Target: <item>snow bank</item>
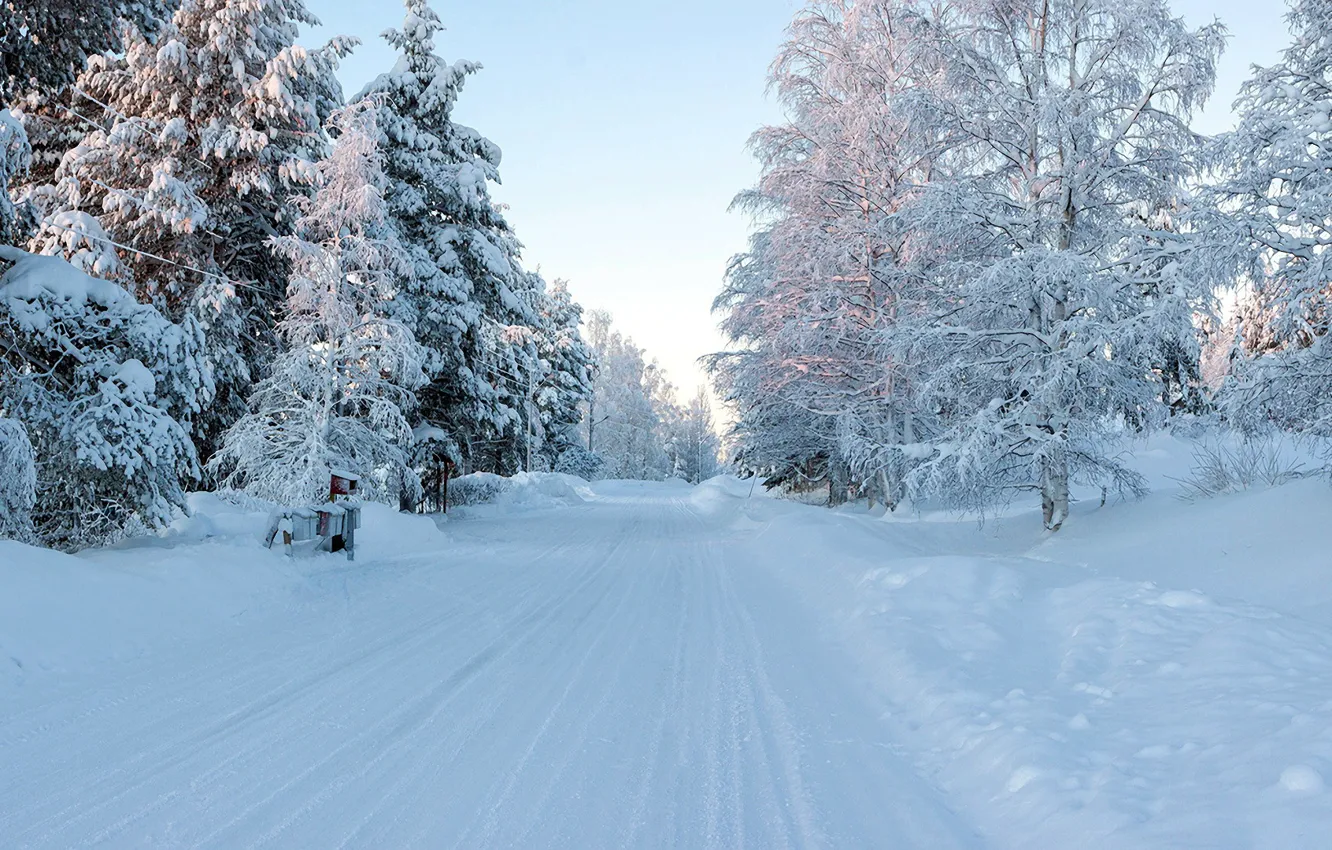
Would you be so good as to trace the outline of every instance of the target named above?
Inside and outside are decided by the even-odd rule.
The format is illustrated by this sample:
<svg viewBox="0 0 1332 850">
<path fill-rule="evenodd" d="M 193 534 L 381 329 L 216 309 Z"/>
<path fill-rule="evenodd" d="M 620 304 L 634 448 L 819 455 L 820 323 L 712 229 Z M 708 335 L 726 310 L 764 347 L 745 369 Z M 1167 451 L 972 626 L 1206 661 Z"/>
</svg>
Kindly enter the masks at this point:
<svg viewBox="0 0 1332 850">
<path fill-rule="evenodd" d="M 766 567 L 833 630 L 878 692 L 909 756 L 998 847 L 1321 847 L 1332 830 L 1332 594 L 1332 561 L 1325 532 L 1332 494 L 1324 480 L 1305 481 L 1189 503 L 1163 492 L 1133 504 L 1082 503 L 1059 535 L 1042 535 L 1038 516 L 1025 513 L 986 522 L 880 522 L 769 499 L 755 500 L 747 512 L 764 520 L 762 534 L 751 539 Z M 1191 452 L 1189 441 L 1158 440 L 1134 462 L 1155 468 L 1159 477 L 1187 475 Z"/>
<path fill-rule="evenodd" d="M 454 479 L 449 485 L 449 502 L 451 508 L 463 508 L 462 514 L 506 512 L 518 510 L 534 510 L 573 506 L 596 497 L 588 482 L 569 474 L 536 472 L 505 477 L 487 473 L 474 473 Z"/>
<path fill-rule="evenodd" d="M 300 550 L 293 559 L 261 543 L 271 505 L 236 494 L 195 493 L 189 497 L 192 516 L 181 516 L 160 536 L 134 538 L 108 548 L 69 555 L 0 539 L 0 682 L 48 673 L 71 673 L 146 653 L 168 651 L 172 645 L 206 638 L 264 610 L 281 610 L 296 595 L 308 592 L 321 573 L 349 568 L 367 570 L 405 554 L 439 552 L 448 542 L 428 517 L 402 514 L 384 505 L 368 502 L 363 509 L 363 526 L 357 533 L 356 561 L 349 565 L 344 555 Z"/>
<path fill-rule="evenodd" d="M 246 545 L 234 539 L 201 539 L 176 547 L 155 538 L 141 543 L 74 556 L 0 540 L 0 651 L 0 678 L 22 678 L 43 673 L 70 673 L 151 652 L 216 631 L 255 606 L 267 604 L 300 581 L 296 566 L 281 555 L 261 548 L 255 539 Z"/>
<path fill-rule="evenodd" d="M 692 505 L 701 512 L 711 515 L 736 514 L 755 489 L 756 482 L 748 479 L 743 480 L 733 475 L 723 474 L 704 481 L 695 486 L 689 497 Z"/>
</svg>

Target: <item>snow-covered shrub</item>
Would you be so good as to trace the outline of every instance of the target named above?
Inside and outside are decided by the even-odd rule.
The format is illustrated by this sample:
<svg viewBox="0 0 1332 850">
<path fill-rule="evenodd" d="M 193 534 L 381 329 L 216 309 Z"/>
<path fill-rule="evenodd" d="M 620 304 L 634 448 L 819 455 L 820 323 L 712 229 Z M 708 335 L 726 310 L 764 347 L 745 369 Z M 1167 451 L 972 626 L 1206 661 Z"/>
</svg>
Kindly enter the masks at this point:
<svg viewBox="0 0 1332 850">
<path fill-rule="evenodd" d="M 0 279 L 0 414 L 19 420 L 25 428 L 36 454 L 37 496 L 33 517 L 38 538 L 48 545 L 70 548 L 99 544 L 119 536 L 132 518 L 150 528 L 168 523 L 174 509 L 185 505 L 182 481 L 196 478 L 200 470 L 187 423 L 211 399 L 212 379 L 201 357 L 202 335 L 193 323 L 172 324 L 151 306 L 137 303 L 127 291 L 111 282 L 90 277 L 64 261 L 0 246 L 0 258 L 14 264 Z"/>
<path fill-rule="evenodd" d="M 35 455 L 23 424 L 11 419 L 0 418 L 0 538 L 10 538 L 25 542 L 32 538 L 32 512 L 36 499 L 36 478 Z"/>
<path fill-rule="evenodd" d="M 573 445 L 563 451 L 560 455 L 555 465 L 554 472 L 572 475 L 590 481 L 595 479 L 603 464 L 603 460 L 599 454 L 590 451 L 579 445 Z"/>
<path fill-rule="evenodd" d="M 450 508 L 490 503 L 495 501 L 513 486 L 512 479 L 489 473 L 472 473 L 450 481 L 448 492 L 448 504 Z"/>
<path fill-rule="evenodd" d="M 1193 463 L 1189 476 L 1181 480 L 1180 498 L 1187 501 L 1247 490 L 1256 487 L 1274 487 L 1309 474 L 1303 463 L 1293 456 L 1282 443 L 1270 438 L 1249 438 L 1235 443 L 1219 440 L 1199 442 L 1193 453 Z"/>
</svg>

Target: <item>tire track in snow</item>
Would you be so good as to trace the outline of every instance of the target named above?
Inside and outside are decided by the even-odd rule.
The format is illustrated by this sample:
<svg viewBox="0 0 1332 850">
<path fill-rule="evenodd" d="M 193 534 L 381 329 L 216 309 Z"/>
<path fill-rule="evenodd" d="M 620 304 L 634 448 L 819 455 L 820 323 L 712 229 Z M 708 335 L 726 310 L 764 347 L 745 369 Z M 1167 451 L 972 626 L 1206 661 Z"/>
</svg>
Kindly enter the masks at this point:
<svg viewBox="0 0 1332 850">
<path fill-rule="evenodd" d="M 488 666 L 504 659 L 528 638 L 536 634 L 594 582 L 597 577 L 596 571 L 588 571 L 566 596 L 547 598 L 502 628 L 498 637 L 468 658 L 464 663 L 424 692 L 410 700 L 394 713 L 381 718 L 353 738 L 348 740 L 274 790 L 251 809 L 237 815 L 232 822 L 203 839 L 201 844 L 213 840 L 257 809 L 272 804 L 280 795 L 318 773 L 348 751 L 367 743 L 390 742 L 377 748 L 378 753 L 353 774 L 341 772 L 334 781 L 323 786 L 272 828 L 254 839 L 251 846 L 260 847 L 276 840 L 307 817 L 336 792 L 367 775 L 394 751 L 393 743 L 403 744 L 414 740 L 414 735 L 434 720 Z"/>
<path fill-rule="evenodd" d="M 419 648 L 445 637 L 453 620 L 468 606 L 458 606 L 422 623 L 418 622 L 361 647 L 349 657 L 341 657 L 293 683 L 289 680 L 236 708 L 232 708 L 207 727 L 135 755 L 131 763 L 141 778 L 124 785 L 125 765 L 87 783 L 93 790 L 108 787 L 117 789 L 91 803 L 80 793 L 69 805 L 26 829 L 25 834 L 57 822 L 59 832 L 65 832 L 130 796 L 169 771 L 197 758 L 202 751 L 234 737 L 243 728 L 281 714 L 282 709 L 301 699 L 326 682 L 339 679 L 345 690 L 355 693 L 385 665 L 380 656 L 389 651 L 392 659 L 411 658 Z M 233 768 L 246 757 L 260 756 L 266 761 L 272 759 L 266 740 L 256 736 L 249 746 L 231 753 L 192 779 L 191 786 L 206 786 L 213 778 Z M 178 786 L 159 796 L 153 802 L 103 828 L 104 838 L 118 834 L 166 805 L 181 798 L 183 793 Z M 244 693 L 253 690 L 246 686 L 250 680 L 266 680 L 272 671 L 262 664 L 255 672 L 226 690 Z M 545 554 L 557 553 L 577 544 L 571 541 L 551 547 Z M 359 675 L 347 681 L 346 674 L 355 669 Z M 280 672 L 291 666 L 289 662 L 277 666 Z M 38 840 L 48 841 L 55 836 L 47 834 Z M 530 617 L 540 613 L 540 609 L 528 612 Z M 162 722 L 158 717 L 147 725 Z"/>
</svg>

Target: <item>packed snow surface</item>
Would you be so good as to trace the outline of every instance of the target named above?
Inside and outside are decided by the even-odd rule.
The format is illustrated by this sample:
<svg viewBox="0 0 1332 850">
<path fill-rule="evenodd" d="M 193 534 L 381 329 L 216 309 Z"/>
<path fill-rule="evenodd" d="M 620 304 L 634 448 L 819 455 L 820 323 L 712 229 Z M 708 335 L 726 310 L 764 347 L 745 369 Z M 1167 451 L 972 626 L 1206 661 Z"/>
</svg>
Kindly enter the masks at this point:
<svg viewBox="0 0 1332 850">
<path fill-rule="evenodd" d="M 967 848 L 1325 847 L 1332 832 L 1332 569 L 1324 532 L 1332 496 L 1319 480 L 1185 504 L 1162 492 L 1139 504 L 1080 503 L 1064 532 L 1045 538 L 1031 513 L 984 524 L 834 511 L 771 499 L 745 482 L 572 484 L 538 477 L 514 484 L 501 501 L 437 523 L 368 505 L 355 561 L 306 551 L 289 560 L 257 545 L 265 512 L 202 495 L 169 536 L 72 557 L 0 542 L 0 845 L 16 847 L 835 847 Z"/>
</svg>

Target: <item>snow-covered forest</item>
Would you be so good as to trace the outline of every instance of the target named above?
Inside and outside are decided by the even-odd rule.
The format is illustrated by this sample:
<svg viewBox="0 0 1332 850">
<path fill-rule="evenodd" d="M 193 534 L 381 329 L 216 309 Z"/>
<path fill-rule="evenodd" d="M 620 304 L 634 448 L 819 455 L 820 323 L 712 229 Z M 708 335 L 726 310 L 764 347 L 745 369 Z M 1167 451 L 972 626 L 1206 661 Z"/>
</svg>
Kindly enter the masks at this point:
<svg viewBox="0 0 1332 850">
<path fill-rule="evenodd" d="M 734 406 L 737 461 L 775 485 L 826 488 L 833 503 L 856 495 L 894 507 L 908 500 L 983 512 L 1038 493 L 1047 529 L 1058 529 L 1069 514 L 1070 486 L 1100 489 L 1103 498 L 1143 493 L 1143 477 L 1123 463 L 1126 448 L 1149 433 L 1170 426 L 1230 428 L 1251 436 L 1275 429 L 1312 438 L 1332 436 L 1329 240 L 1332 217 L 1332 7 L 1322 0 L 1298 0 L 1290 10 L 1291 42 L 1276 66 L 1254 69 L 1235 106 L 1238 127 L 1217 137 L 1200 136 L 1190 125 L 1209 96 L 1227 33 L 1219 23 L 1190 29 L 1164 0 L 819 0 L 798 14 L 772 66 L 770 82 L 788 120 L 756 131 L 750 143 L 762 166 L 761 181 L 734 201 L 759 223 L 748 251 L 734 259 L 715 307 L 734 346 L 709 364 L 723 395 Z"/>
<path fill-rule="evenodd" d="M 1289 0 L 1288 12 L 1241 0 L 674 0 L 670 3 L 406 0 L 390 9 L 351 0 L 6 0 L 0 4 L 0 848 L 789 848 L 1326 850 L 1332 843 L 1332 258 L 1332 0 Z"/>
<path fill-rule="evenodd" d="M 707 407 L 677 405 L 664 375 L 598 317 L 584 340 L 582 310 L 560 280 L 550 284 L 524 263 L 521 243 L 489 189 L 499 178 L 500 148 L 479 131 L 454 120 L 454 107 L 479 63 L 441 58 L 435 43 L 443 24 L 425 0 L 407 0 L 402 27 L 383 33 L 398 59 L 359 92 L 344 94 L 335 73 L 358 40 L 338 37 L 316 48 L 299 44 L 299 29 L 316 21 L 302 1 L 22 2 L 5 8 L 0 47 L 0 274 L 0 456 L 17 471 L 0 483 L 5 533 L 76 549 L 166 524 L 193 488 L 238 487 L 257 497 L 292 504 L 319 498 L 331 467 L 359 473 L 368 496 L 408 508 L 422 505 L 422 476 L 444 464 L 461 473 L 562 469 L 585 475 L 701 480 L 717 467 Z"/>
</svg>

